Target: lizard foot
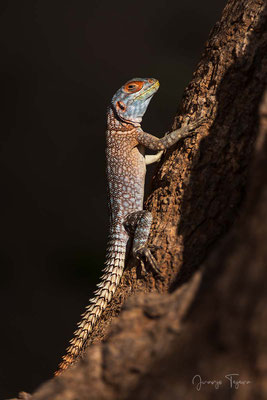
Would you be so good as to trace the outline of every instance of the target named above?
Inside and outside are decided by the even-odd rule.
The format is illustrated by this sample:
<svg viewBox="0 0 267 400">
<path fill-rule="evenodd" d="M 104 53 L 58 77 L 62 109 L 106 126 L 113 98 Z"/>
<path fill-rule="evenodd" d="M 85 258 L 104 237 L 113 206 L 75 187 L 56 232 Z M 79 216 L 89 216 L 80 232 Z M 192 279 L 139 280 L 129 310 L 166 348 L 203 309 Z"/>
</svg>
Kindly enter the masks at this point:
<svg viewBox="0 0 267 400">
<path fill-rule="evenodd" d="M 197 128 L 204 124 L 204 123 L 206 120 L 207 119 L 203 117 L 199 117 L 194 121 L 189 123 L 188 126 L 189 132 L 193 131 Z"/>
<path fill-rule="evenodd" d="M 150 248 L 144 247 L 142 247 L 137 250 L 136 250 L 134 255 L 136 259 L 138 259 L 140 263 L 142 273 L 145 274 L 147 273 L 147 269 L 145 263 L 145 262 L 148 263 L 151 269 L 155 276 L 163 280 L 163 276 L 158 266 L 158 264 L 155 258 L 152 254 Z M 153 246 L 152 249 L 160 248 L 158 246 Z"/>
</svg>

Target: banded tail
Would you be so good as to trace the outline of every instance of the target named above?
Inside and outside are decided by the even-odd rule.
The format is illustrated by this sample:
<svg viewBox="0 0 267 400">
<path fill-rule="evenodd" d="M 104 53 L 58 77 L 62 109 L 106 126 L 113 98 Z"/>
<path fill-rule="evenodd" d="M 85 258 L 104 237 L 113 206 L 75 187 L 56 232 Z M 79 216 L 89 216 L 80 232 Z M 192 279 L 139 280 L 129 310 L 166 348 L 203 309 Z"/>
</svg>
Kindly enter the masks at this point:
<svg viewBox="0 0 267 400">
<path fill-rule="evenodd" d="M 106 258 L 106 266 L 103 271 L 104 273 L 101 278 L 98 288 L 94 293 L 95 296 L 90 300 L 90 304 L 86 307 L 86 311 L 82 315 L 82 320 L 77 324 L 78 328 L 74 333 L 74 337 L 70 341 L 70 346 L 66 349 L 67 354 L 63 356 L 62 360 L 57 371 L 55 372 L 55 376 L 59 375 L 78 359 L 85 347 L 94 326 L 114 294 L 118 286 L 124 270 L 126 250 L 126 241 L 120 238 L 118 238 L 109 240 Z"/>
</svg>

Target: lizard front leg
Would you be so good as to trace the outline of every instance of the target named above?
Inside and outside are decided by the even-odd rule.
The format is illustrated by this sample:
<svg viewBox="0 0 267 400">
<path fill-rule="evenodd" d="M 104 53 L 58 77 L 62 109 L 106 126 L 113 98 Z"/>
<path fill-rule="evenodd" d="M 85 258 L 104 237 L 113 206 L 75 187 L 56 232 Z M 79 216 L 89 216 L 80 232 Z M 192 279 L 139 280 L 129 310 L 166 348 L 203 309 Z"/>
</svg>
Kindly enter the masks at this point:
<svg viewBox="0 0 267 400">
<path fill-rule="evenodd" d="M 150 134 L 145 132 L 140 128 L 138 132 L 137 139 L 140 144 L 152 150 L 163 150 L 167 149 L 173 145 L 181 139 L 189 135 L 197 128 L 203 124 L 205 118 L 200 118 L 193 122 L 192 122 L 185 126 L 179 129 L 175 130 L 161 138 L 158 138 Z"/>
</svg>

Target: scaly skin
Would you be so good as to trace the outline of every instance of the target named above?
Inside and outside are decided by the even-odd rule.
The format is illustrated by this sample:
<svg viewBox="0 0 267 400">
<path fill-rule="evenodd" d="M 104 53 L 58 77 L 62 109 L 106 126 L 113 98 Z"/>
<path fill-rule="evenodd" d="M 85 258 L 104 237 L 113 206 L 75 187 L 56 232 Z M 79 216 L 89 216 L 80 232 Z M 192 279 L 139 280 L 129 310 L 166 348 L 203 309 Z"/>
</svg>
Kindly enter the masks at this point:
<svg viewBox="0 0 267 400">
<path fill-rule="evenodd" d="M 108 185 L 110 220 L 109 236 L 106 259 L 106 268 L 94 296 L 91 300 L 84 313 L 68 349 L 55 375 L 58 375 L 70 365 L 74 363 L 86 347 L 91 333 L 96 322 L 112 297 L 119 284 L 122 275 L 129 246 L 128 245 L 129 239 L 133 239 L 131 249 L 134 257 L 140 261 L 144 270 L 144 260 L 148 262 L 156 274 L 160 276 L 160 271 L 150 249 L 146 247 L 152 221 L 152 216 L 150 212 L 143 210 L 144 185 L 145 181 L 146 165 L 159 160 L 163 151 L 171 146 L 180 139 L 186 136 L 202 123 L 202 119 L 179 130 L 174 131 L 160 139 L 142 131 L 140 124 L 143 116 L 152 97 L 159 88 L 159 82 L 154 79 L 134 78 L 119 89 L 114 96 L 107 114 L 106 151 Z M 144 148 L 161 151 L 156 155 L 144 156 Z"/>
</svg>

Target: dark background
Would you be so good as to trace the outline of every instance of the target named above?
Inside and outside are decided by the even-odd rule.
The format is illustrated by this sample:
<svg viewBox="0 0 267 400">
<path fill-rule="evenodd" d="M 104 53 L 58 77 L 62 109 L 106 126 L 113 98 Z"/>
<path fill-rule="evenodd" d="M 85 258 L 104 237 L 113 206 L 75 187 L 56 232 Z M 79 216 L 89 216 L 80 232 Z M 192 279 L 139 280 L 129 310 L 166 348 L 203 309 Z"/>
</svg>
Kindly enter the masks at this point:
<svg viewBox="0 0 267 400">
<path fill-rule="evenodd" d="M 138 1 L 28 0 L 24 2 L 20 0 L 2 1 L 0 6 L 1 94 L 0 178 L 1 186 L 0 209 L 0 249 L 1 275 L 0 284 L 1 326 L 0 399 L 15 396 L 19 390 L 33 391 L 41 382 L 50 377 L 56 368 L 99 276 L 104 260 L 108 216 L 106 202 L 105 161 L 104 157 L 106 108 L 112 96 L 119 87 L 132 77 L 155 77 L 161 81 L 161 89 L 153 100 L 143 122 L 143 128 L 151 133 L 161 135 L 170 127 L 184 88 L 189 82 L 211 28 L 219 17 L 225 0 Z"/>
</svg>

